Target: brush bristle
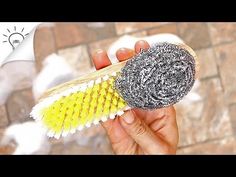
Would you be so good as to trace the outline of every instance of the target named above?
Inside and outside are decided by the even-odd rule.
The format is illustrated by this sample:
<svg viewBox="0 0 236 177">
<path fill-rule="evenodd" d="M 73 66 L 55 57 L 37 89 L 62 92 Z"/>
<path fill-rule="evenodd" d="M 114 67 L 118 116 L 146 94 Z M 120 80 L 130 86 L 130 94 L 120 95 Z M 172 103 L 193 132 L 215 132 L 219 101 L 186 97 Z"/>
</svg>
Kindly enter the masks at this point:
<svg viewBox="0 0 236 177">
<path fill-rule="evenodd" d="M 121 115 L 126 108 L 127 110 L 127 104 L 119 95 L 114 89 L 114 84 L 115 78 L 114 73 L 110 76 L 107 75 L 94 81 L 90 81 L 86 84 L 84 84 L 76 89 L 70 88 L 67 92 L 61 93 L 62 96 L 51 102 L 48 106 L 40 107 L 43 103 L 43 101 L 38 104 L 38 109 L 36 106 L 32 111 L 31 115 L 35 116 L 42 121 L 42 122 L 49 131 L 48 136 L 58 138 L 61 136 L 59 135 L 66 136 L 70 132 L 74 133 L 76 129 L 81 130 L 85 127 L 89 127 L 93 124 L 97 124 L 101 121 L 105 121 L 109 118 L 114 119 L 117 114 Z"/>
<path fill-rule="evenodd" d="M 76 129 L 81 130 L 85 127 L 89 127 L 93 124 L 97 124 L 101 121 L 106 121 L 109 119 L 114 119 L 116 115 L 122 115 L 124 111 L 132 108 L 151 109 L 161 108 L 167 106 L 175 104 L 185 96 L 190 90 L 194 84 L 196 71 L 195 56 L 186 49 L 175 44 L 165 43 L 158 43 L 150 47 L 147 51 L 141 52 L 122 65 L 116 70 L 111 72 L 107 72 L 99 78 L 77 85 L 64 90 L 57 94 L 48 97 L 34 107 L 30 115 L 37 120 L 41 121 L 44 126 L 49 130 L 48 136 L 58 138 L 61 136 L 65 136 L 69 133 L 74 133 Z"/>
</svg>

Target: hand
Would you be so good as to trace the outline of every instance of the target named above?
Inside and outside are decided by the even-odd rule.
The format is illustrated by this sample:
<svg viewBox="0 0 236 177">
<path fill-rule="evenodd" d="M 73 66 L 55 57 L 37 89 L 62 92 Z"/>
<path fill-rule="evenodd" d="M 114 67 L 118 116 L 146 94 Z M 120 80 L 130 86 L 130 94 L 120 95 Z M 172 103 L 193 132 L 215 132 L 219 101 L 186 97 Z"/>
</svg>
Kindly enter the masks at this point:
<svg viewBox="0 0 236 177">
<path fill-rule="evenodd" d="M 175 154 L 177 149 L 178 139 L 178 130 L 176 120 L 176 115 L 175 110 L 173 106 L 168 107 L 159 109 L 151 110 L 144 110 L 135 108 L 125 112 L 122 116 L 117 116 L 114 120 L 110 119 L 102 124 L 106 131 L 110 140 L 114 153 L 119 154 Z M 136 53 L 140 52 L 141 49 L 146 50 L 151 46 L 145 41 L 141 40 L 141 41 L 136 42 L 134 50 L 123 48 L 119 49 L 116 53 L 116 55 L 119 61 L 123 61 L 128 59 L 132 57 Z M 105 67 L 112 64 L 108 57 L 106 51 L 98 50 L 93 56 L 93 61 L 97 70 Z"/>
</svg>

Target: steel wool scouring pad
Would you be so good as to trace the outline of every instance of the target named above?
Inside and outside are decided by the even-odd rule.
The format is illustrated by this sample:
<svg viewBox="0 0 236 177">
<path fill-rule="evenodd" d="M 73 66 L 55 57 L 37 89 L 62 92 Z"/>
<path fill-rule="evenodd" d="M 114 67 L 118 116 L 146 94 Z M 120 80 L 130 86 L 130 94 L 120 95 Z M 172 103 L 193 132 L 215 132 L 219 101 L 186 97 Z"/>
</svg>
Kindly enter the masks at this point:
<svg viewBox="0 0 236 177">
<path fill-rule="evenodd" d="M 112 65 L 98 71 L 85 75 L 78 79 L 60 85 L 49 90 L 42 96 L 37 105 L 34 106 L 30 114 L 36 121 L 40 121 L 48 130 L 48 136 L 58 138 L 62 135 L 65 136 L 69 133 L 75 133 L 76 130 L 81 130 L 85 127 L 89 127 L 93 124 L 97 124 L 101 121 L 105 121 L 109 118 L 114 119 L 116 115 L 122 115 L 124 111 L 132 108 L 151 109 L 161 108 L 167 106 L 175 104 L 185 96 L 191 89 L 196 78 L 196 55 L 191 48 L 184 44 L 160 43 L 156 43 L 146 51 L 142 51 L 138 54 L 129 60 Z"/>
</svg>

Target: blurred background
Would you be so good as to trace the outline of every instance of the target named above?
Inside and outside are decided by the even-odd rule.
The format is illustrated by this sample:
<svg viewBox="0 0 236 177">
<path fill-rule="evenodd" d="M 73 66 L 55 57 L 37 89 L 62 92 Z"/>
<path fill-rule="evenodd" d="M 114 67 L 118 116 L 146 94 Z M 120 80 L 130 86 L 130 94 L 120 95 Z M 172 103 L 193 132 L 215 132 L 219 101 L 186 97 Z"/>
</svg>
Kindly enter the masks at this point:
<svg viewBox="0 0 236 177">
<path fill-rule="evenodd" d="M 44 134 L 43 130 L 39 129 L 29 117 L 29 114 L 36 101 L 37 96 L 43 88 L 39 83 L 45 81 L 45 77 L 37 77 L 40 75 L 47 75 L 49 80 L 52 75 L 58 72 L 58 67 L 67 65 L 65 70 L 60 70 L 61 77 L 65 81 L 83 74 L 94 71 L 94 67 L 91 61 L 91 54 L 98 49 L 103 49 L 108 50 L 111 44 L 125 35 L 139 38 L 143 38 L 157 34 L 168 33 L 176 35 L 188 45 L 194 49 L 198 57 L 200 66 L 199 77 L 194 88 L 188 96 L 182 101 L 175 105 L 177 112 L 177 120 L 179 128 L 180 140 L 177 154 L 231 154 L 236 153 L 236 80 L 236 23 L 162 23 L 158 22 L 144 23 L 132 23 L 48 23 L 40 25 L 36 31 L 34 39 L 34 45 L 36 62 L 29 66 L 34 69 L 33 74 L 28 78 L 21 80 L 14 89 L 6 100 L 0 106 L 0 154 L 113 154 L 110 144 L 102 127 L 98 125 L 58 140 L 54 139 L 48 139 Z M 11 71 L 18 67 L 28 65 L 23 63 L 20 65 L 11 65 Z M 42 71 L 46 68 L 52 72 L 50 75 Z M 33 85 L 36 79 L 39 85 Z M 57 63 L 58 65 L 50 65 L 50 63 Z M 13 77 L 21 77 L 19 74 Z"/>
</svg>

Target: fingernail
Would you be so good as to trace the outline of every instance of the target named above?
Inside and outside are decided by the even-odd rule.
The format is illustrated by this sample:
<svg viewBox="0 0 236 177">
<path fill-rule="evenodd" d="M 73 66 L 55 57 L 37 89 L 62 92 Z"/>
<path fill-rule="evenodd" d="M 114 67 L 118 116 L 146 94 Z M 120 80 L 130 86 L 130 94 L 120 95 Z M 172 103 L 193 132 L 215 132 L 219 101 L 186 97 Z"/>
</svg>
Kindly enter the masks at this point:
<svg viewBox="0 0 236 177">
<path fill-rule="evenodd" d="M 132 124 L 134 121 L 134 116 L 132 112 L 128 111 L 121 116 L 126 123 L 128 124 Z"/>
<path fill-rule="evenodd" d="M 99 49 L 95 51 L 92 53 L 92 58 L 95 59 L 100 58 L 100 53 L 104 52 L 103 51 Z"/>
<path fill-rule="evenodd" d="M 135 52 L 131 49 L 125 48 L 121 48 L 117 51 L 116 55 L 119 60 L 122 61 L 126 60 L 134 56 Z"/>
<path fill-rule="evenodd" d="M 101 49 L 97 49 L 97 51 L 96 49 L 94 53 L 101 53 L 105 51 Z"/>
<path fill-rule="evenodd" d="M 140 50 L 144 50 L 144 51 L 148 50 L 149 46 L 150 47 L 148 43 L 146 42 L 148 41 L 141 40 L 137 42 L 136 41 L 135 47 L 135 51 L 138 53 L 142 51 Z"/>
<path fill-rule="evenodd" d="M 95 51 L 92 56 L 93 61 L 96 69 L 100 69 L 105 67 L 109 65 L 111 65 L 111 61 L 110 61 L 106 52 L 107 51 L 101 50 L 103 49 L 99 49 Z"/>
</svg>

